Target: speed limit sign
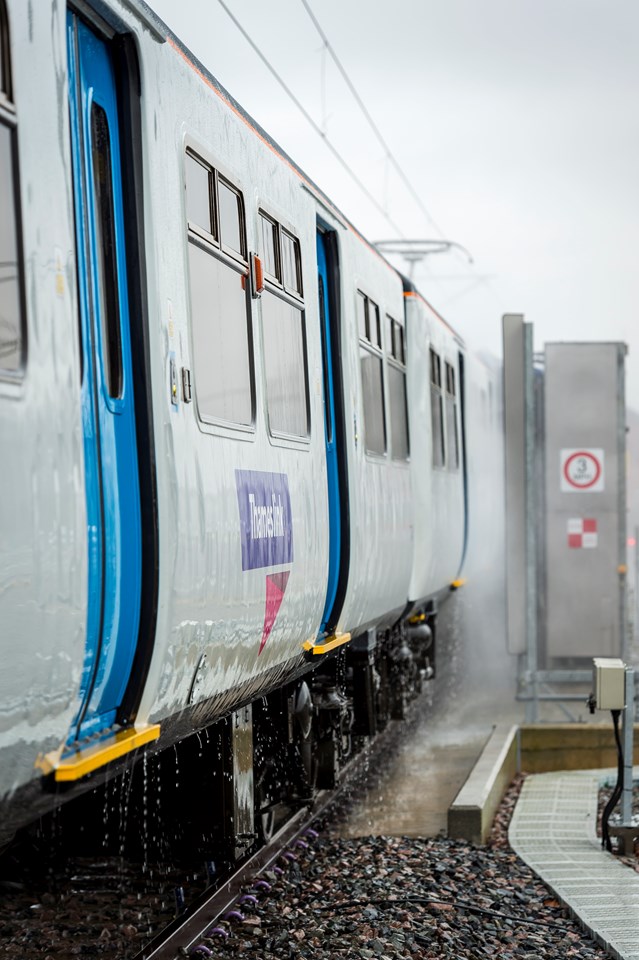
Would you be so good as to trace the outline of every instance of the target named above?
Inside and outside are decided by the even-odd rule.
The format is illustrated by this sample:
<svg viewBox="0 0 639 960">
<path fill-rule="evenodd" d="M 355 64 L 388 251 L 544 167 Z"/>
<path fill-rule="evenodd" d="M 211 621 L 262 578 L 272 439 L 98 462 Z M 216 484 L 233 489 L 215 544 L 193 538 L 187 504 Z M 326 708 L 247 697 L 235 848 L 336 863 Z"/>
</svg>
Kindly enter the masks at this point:
<svg viewBox="0 0 639 960">
<path fill-rule="evenodd" d="M 560 488 L 562 492 L 602 492 L 604 488 L 604 451 L 600 448 L 571 448 L 560 450 Z"/>
</svg>

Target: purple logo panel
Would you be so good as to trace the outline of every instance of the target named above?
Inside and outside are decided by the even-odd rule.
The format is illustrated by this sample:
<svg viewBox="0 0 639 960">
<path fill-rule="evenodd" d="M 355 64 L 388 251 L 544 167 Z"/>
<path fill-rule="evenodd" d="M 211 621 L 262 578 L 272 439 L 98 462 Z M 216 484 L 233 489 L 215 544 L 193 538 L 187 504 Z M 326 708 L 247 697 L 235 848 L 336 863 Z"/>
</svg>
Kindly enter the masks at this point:
<svg viewBox="0 0 639 960">
<path fill-rule="evenodd" d="M 242 571 L 293 562 L 293 531 L 288 479 L 286 474 L 236 470 L 236 484 L 241 530 Z"/>
</svg>

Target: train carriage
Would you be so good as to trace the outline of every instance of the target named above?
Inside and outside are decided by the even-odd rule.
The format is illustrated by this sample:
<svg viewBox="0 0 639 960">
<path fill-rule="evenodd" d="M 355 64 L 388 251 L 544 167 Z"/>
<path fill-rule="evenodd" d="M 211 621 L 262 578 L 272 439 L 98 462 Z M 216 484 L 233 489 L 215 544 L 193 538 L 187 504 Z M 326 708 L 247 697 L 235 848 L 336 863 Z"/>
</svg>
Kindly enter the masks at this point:
<svg viewBox="0 0 639 960">
<path fill-rule="evenodd" d="M 251 703 L 256 703 L 255 744 L 269 696 L 295 714 L 305 741 L 316 740 L 328 781 L 337 769 L 352 731 L 370 734 L 432 675 L 428 652 L 438 600 L 460 574 L 467 535 L 469 465 L 465 459 L 464 344 L 198 63 L 141 0 L 42 5 L 32 11 L 19 0 L 0 0 L 0 188 L 3 208 L 0 340 L 0 437 L 9 456 L 0 480 L 0 614 L 4 662 L 0 690 L 0 786 L 6 833 L 69 796 L 149 751 L 161 749 L 245 707 L 243 724 L 252 738 Z"/>
</svg>

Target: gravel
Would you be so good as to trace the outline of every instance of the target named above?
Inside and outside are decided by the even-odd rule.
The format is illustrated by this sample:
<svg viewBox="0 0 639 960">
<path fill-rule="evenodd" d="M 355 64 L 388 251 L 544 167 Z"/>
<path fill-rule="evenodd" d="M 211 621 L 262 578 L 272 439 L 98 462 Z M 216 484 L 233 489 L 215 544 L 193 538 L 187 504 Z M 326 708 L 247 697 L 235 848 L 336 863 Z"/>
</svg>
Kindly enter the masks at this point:
<svg viewBox="0 0 639 960">
<path fill-rule="evenodd" d="M 95 956 L 117 960 L 135 956 L 149 939 L 173 919 L 176 909 L 175 887 L 185 885 L 192 898 L 206 886 L 205 865 L 144 865 L 112 857 L 96 859 L 74 857 L 62 863 L 50 864 L 47 870 L 37 873 L 30 869 L 15 870 L 14 876 L 21 879 L 0 879 L 0 956 L 22 959 L 36 957 L 51 960 Z"/>
<path fill-rule="evenodd" d="M 541 958 L 603 958 L 609 956 L 567 918 L 559 902 L 513 852 L 495 847 L 479 847 L 445 838 L 421 839 L 370 837 L 355 840 L 327 836 L 300 851 L 296 861 L 282 861 L 283 874 L 273 870 L 264 875 L 273 887 L 256 905 L 249 901 L 241 919 L 233 916 L 220 925 L 223 931 L 202 942 L 218 958 L 242 955 L 268 960 L 272 958 L 362 958 L 366 960 L 405 958 L 465 958 L 498 957 L 502 960 L 537 960 Z"/>
<path fill-rule="evenodd" d="M 570 918 L 549 890 L 508 847 L 507 828 L 524 777 L 515 778 L 497 813 L 489 846 L 480 847 L 442 837 L 427 839 L 376 837 L 346 839 L 331 835 L 329 826 L 318 837 L 311 833 L 249 889 L 228 917 L 217 924 L 218 932 L 204 940 L 200 957 L 311 960 L 347 957 L 357 960 L 394 960 L 398 958 L 433 958 L 523 960 L 608 957 Z M 205 882 L 204 864 L 194 867 L 140 866 L 112 858 L 93 860 L 77 858 L 47 875 L 25 872 L 20 882 L 0 881 L 0 956 L 58 959 L 95 956 L 123 960 L 134 956 L 151 935 L 171 919 L 175 908 L 174 887 L 185 884 L 188 903 Z"/>
</svg>

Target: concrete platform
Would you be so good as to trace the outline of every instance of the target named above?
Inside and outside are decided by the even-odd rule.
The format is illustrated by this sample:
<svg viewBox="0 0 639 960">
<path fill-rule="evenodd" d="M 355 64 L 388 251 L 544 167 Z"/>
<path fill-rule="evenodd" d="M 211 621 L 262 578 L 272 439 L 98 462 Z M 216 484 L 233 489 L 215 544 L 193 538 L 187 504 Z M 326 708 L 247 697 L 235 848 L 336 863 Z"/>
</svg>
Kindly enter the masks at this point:
<svg viewBox="0 0 639 960">
<path fill-rule="evenodd" d="M 465 783 L 448 810 L 448 836 L 455 838 L 462 838 L 478 844 L 487 842 L 496 810 L 518 767 L 518 727 L 514 725 L 497 725 L 493 731 Z"/>
<path fill-rule="evenodd" d="M 509 830 L 509 840 L 513 849 L 542 879 L 600 944 L 618 960 L 639 960 L 639 874 L 621 863 L 611 854 L 602 849 L 600 840 L 596 836 L 597 799 L 600 782 L 609 777 L 612 771 L 566 771 L 533 775 L 526 780 L 512 818 Z"/>
<path fill-rule="evenodd" d="M 449 807 L 447 822 L 448 836 L 476 843 L 485 843 L 488 839 L 496 810 L 515 772 L 537 773 L 554 771 L 599 769 L 616 764 L 616 750 L 612 725 L 597 723 L 532 724 L 522 725 L 497 724 L 484 746 L 461 789 Z M 634 763 L 639 762 L 639 725 L 635 730 Z"/>
</svg>

